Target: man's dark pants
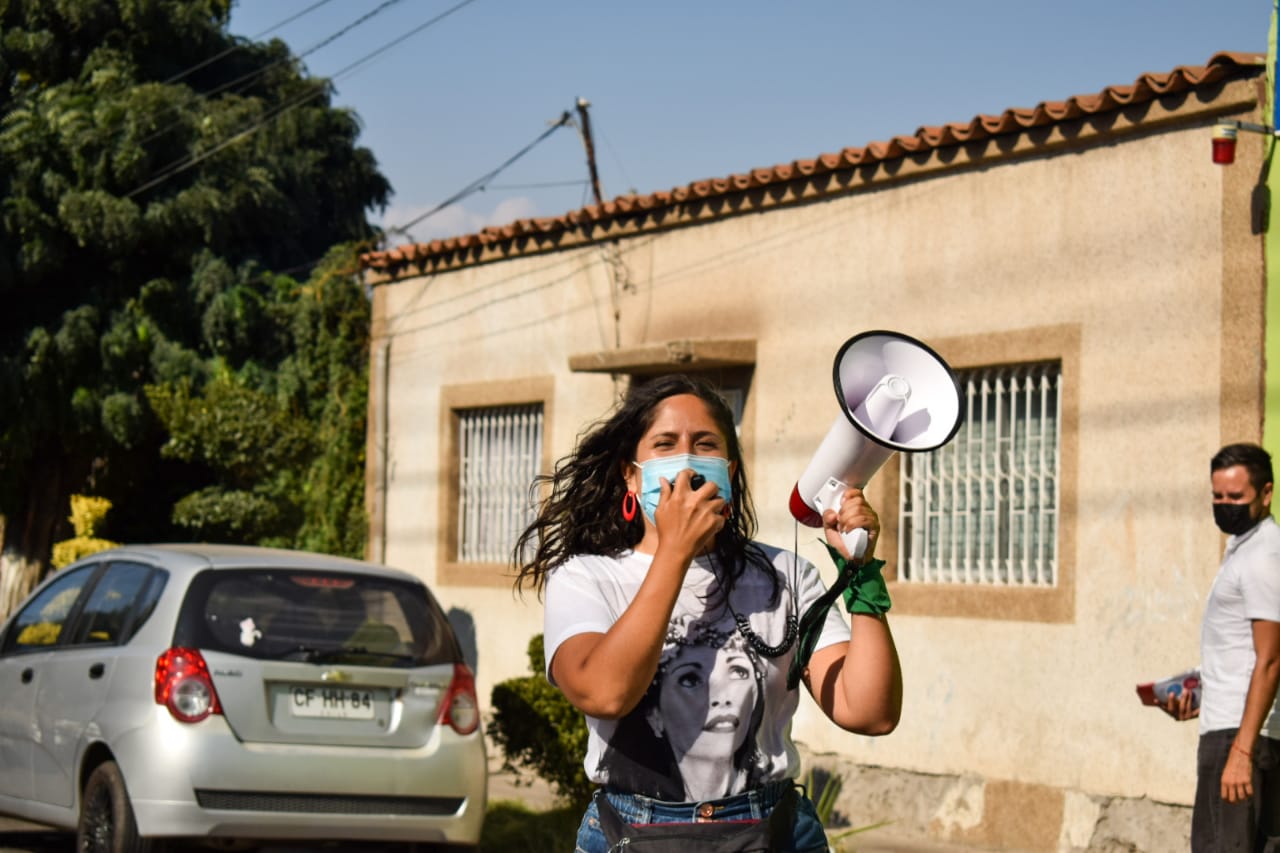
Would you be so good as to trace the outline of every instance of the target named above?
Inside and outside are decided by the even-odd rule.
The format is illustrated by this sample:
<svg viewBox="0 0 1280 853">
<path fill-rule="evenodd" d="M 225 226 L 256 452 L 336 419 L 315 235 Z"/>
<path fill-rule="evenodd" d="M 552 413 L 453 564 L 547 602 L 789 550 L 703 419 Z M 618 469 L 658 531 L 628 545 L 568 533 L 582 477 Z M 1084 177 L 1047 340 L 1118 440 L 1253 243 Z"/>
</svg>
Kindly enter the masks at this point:
<svg viewBox="0 0 1280 853">
<path fill-rule="evenodd" d="M 1238 729 L 1226 729 L 1201 734 L 1197 754 L 1197 787 L 1192 821 L 1191 844 L 1192 853 L 1280 853 L 1280 740 L 1259 736 L 1254 752 L 1252 784 L 1254 793 L 1247 801 L 1229 804 L 1221 799 L 1221 777 Z"/>
</svg>

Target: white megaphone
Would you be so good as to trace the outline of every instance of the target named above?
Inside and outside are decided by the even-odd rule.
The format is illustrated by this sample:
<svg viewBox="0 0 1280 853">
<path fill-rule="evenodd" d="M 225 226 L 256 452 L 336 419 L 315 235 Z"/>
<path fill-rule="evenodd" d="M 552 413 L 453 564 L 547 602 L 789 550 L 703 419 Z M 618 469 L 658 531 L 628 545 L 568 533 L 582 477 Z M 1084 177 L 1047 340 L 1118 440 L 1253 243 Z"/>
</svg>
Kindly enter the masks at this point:
<svg viewBox="0 0 1280 853">
<path fill-rule="evenodd" d="M 960 399 L 954 374 L 944 360 L 925 344 L 906 335 L 889 331 L 870 331 L 856 335 L 843 344 L 834 360 L 833 377 L 840 413 L 795 486 L 790 501 L 790 510 L 798 522 L 820 528 L 825 509 L 838 509 L 845 489 L 852 487 L 862 488 L 895 451 L 922 452 L 939 448 L 953 438 L 960 424 Z M 857 528 L 841 535 L 852 558 L 861 558 L 867 546 L 867 532 Z"/>
</svg>

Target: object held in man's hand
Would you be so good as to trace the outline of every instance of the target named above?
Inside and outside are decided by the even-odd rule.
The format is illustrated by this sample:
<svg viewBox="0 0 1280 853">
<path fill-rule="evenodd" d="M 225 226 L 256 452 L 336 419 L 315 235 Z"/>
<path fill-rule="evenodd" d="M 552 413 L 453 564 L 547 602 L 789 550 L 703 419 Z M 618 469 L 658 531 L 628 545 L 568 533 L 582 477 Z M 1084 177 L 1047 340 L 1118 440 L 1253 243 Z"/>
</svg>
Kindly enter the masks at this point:
<svg viewBox="0 0 1280 853">
<path fill-rule="evenodd" d="M 702 474 L 698 473 L 694 473 L 690 479 L 690 488 L 695 491 L 705 484 L 706 480 Z"/>
<path fill-rule="evenodd" d="M 1165 707 L 1169 698 L 1180 698 L 1184 691 L 1190 691 L 1193 710 L 1199 707 L 1201 690 L 1199 669 L 1193 669 L 1153 682 L 1138 684 L 1136 688 L 1140 700 L 1146 705 Z"/>
</svg>

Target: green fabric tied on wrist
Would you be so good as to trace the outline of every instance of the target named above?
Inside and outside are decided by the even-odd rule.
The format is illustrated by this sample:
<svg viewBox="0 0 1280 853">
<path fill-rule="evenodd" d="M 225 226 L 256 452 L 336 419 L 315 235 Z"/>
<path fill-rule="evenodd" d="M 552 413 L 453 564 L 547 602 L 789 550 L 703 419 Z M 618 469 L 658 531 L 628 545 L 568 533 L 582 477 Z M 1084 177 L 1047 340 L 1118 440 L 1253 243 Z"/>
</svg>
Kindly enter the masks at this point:
<svg viewBox="0 0 1280 853">
<path fill-rule="evenodd" d="M 800 619 L 796 654 L 792 659 L 787 678 L 787 689 L 796 689 L 820 636 L 827 612 L 839 595 L 843 594 L 848 612 L 872 615 L 881 615 L 890 609 L 890 600 L 881 572 L 885 561 L 871 560 L 860 566 L 853 565 L 828 544 L 823 542 L 840 572 L 835 581 L 806 611 Z"/>
<path fill-rule="evenodd" d="M 872 559 L 857 567 L 848 587 L 842 591 L 846 609 L 851 614 L 881 615 L 888 612 L 892 604 L 880 569 L 886 564 L 883 560 Z M 839 552 L 828 543 L 823 543 L 838 569 L 844 571 L 848 562 Z"/>
</svg>

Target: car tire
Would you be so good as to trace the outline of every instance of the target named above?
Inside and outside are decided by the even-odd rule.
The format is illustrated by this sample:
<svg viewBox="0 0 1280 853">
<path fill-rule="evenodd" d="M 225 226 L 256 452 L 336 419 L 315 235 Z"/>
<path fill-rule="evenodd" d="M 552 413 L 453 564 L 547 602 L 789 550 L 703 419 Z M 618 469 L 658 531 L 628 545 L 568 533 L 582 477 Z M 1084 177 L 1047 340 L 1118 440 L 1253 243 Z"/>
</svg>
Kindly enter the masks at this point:
<svg viewBox="0 0 1280 853">
<path fill-rule="evenodd" d="M 115 762 L 105 761 L 91 773 L 83 793 L 76 835 L 76 853 L 151 853 L 154 849 L 152 842 L 139 836 L 133 811 L 129 801 L 123 777 Z"/>
</svg>

